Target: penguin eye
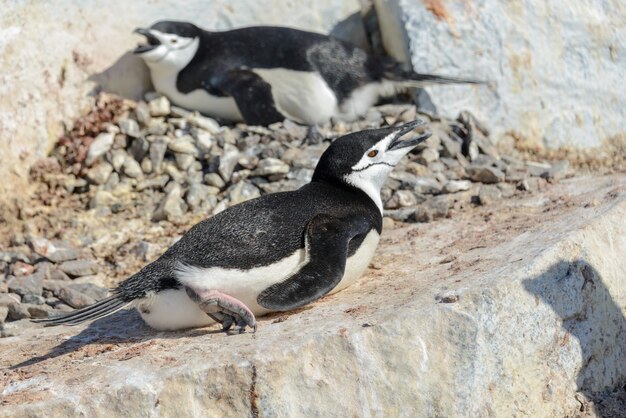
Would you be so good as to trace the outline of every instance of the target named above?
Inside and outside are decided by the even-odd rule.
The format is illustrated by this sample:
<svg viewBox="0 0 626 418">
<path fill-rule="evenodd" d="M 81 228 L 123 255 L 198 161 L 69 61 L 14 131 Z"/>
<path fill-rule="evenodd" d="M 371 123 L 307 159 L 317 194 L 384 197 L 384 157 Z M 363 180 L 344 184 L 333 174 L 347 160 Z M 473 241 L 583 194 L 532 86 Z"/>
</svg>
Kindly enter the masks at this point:
<svg viewBox="0 0 626 418">
<path fill-rule="evenodd" d="M 367 156 L 371 158 L 375 157 L 378 153 L 378 151 L 376 150 L 372 150 L 368 152 Z"/>
<path fill-rule="evenodd" d="M 172 44 L 176 44 L 177 43 L 177 39 L 176 38 L 172 38 L 174 39 L 170 39 L 172 40 L 170 41 Z"/>
</svg>

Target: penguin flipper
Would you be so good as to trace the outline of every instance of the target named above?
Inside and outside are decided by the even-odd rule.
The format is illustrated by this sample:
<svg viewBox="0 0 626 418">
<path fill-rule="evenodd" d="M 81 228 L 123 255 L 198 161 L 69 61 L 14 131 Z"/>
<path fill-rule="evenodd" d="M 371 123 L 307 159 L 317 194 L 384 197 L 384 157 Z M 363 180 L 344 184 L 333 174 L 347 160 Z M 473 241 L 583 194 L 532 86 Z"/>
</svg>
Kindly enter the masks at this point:
<svg viewBox="0 0 626 418">
<path fill-rule="evenodd" d="M 348 244 L 352 238 L 367 231 L 369 227 L 366 221 L 358 218 L 342 219 L 324 214 L 318 214 L 309 221 L 305 233 L 305 249 L 307 262 L 295 273 L 284 281 L 275 284 L 262 291 L 257 298 L 257 302 L 265 308 L 277 311 L 287 311 L 303 306 L 320 298 L 332 290 L 341 280 L 344 274 L 348 252 Z"/>
<path fill-rule="evenodd" d="M 252 71 L 243 69 L 238 69 L 229 71 L 215 83 L 217 88 L 224 93 L 233 97 L 246 123 L 250 125 L 267 125 L 285 120 L 285 116 L 278 111 L 275 105 L 271 90 L 271 85 L 258 75 Z"/>
</svg>

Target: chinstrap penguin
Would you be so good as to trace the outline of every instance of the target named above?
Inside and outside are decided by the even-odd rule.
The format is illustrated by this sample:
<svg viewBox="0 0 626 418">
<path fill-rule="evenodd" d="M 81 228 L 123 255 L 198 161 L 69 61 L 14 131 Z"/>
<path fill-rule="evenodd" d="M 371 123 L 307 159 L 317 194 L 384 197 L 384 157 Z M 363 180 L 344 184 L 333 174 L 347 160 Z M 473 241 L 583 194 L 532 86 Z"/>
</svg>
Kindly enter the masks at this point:
<svg viewBox="0 0 626 418">
<path fill-rule="evenodd" d="M 322 124 L 332 119 L 351 121 L 361 116 L 382 97 L 389 97 L 413 87 L 422 87 L 432 84 L 469 83 L 477 84 L 481 81 L 434 75 L 420 74 L 403 69 L 400 63 L 389 57 L 372 55 L 346 42 L 321 34 L 281 27 L 251 27 L 221 32 L 208 32 L 188 22 L 162 21 L 148 29 L 139 28 L 134 31 L 145 36 L 148 44 L 139 45 L 134 51 L 148 64 L 155 89 L 166 96 L 177 105 L 228 121 L 243 121 L 252 125 L 266 125 L 286 119 L 309 125 Z"/>
<path fill-rule="evenodd" d="M 417 145 L 429 137 L 431 133 L 424 133 L 402 140 L 403 136 L 421 125 L 420 120 L 405 125 L 352 133 L 335 140 L 320 158 L 310 183 L 295 191 L 270 194 L 238 204 L 194 226 L 159 258 L 116 286 L 111 296 L 92 305 L 61 316 L 35 321 L 50 325 L 73 325 L 107 316 L 128 306 L 135 306 L 147 324 L 156 329 L 171 330 L 209 325 L 217 320 L 227 330 L 236 323 L 241 333 L 247 326 L 256 329 L 256 316 L 275 311 L 288 311 L 305 305 L 348 286 L 359 278 L 368 265 L 377 246 L 382 228 L 382 207 L 380 190 L 388 175 L 402 158 Z"/>
</svg>

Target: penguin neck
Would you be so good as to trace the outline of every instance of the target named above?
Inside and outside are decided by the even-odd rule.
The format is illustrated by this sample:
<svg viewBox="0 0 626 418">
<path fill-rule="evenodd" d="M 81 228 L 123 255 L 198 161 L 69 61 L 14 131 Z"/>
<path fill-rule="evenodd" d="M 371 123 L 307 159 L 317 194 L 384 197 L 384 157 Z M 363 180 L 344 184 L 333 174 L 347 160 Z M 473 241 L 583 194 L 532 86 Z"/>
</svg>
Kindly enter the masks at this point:
<svg viewBox="0 0 626 418">
<path fill-rule="evenodd" d="M 317 176 L 313 178 L 312 182 L 324 183 L 340 189 L 344 191 L 348 191 L 357 195 L 374 205 L 381 215 L 383 214 L 383 209 L 380 194 L 381 184 L 379 188 L 377 185 L 369 184 L 369 187 L 365 186 L 352 184 L 343 179 L 339 179 L 334 177 Z"/>
<path fill-rule="evenodd" d="M 146 63 L 151 71 L 153 81 L 156 85 L 159 80 L 174 77 L 192 61 L 198 51 L 200 42 L 200 38 L 196 37 L 185 48 L 169 51 L 161 60 L 153 62 L 147 61 Z"/>
</svg>

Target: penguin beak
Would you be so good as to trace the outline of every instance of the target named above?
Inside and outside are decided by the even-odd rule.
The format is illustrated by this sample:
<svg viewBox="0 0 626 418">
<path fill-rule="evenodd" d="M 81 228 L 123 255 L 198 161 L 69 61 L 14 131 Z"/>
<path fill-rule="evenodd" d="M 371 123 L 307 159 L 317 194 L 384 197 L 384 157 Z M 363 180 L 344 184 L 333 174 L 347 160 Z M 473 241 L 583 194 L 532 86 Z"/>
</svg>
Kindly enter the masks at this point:
<svg viewBox="0 0 626 418">
<path fill-rule="evenodd" d="M 389 144 L 387 149 L 388 151 L 401 149 L 408 148 L 409 150 L 413 148 L 430 137 L 433 133 L 427 132 L 421 133 L 419 136 L 406 140 L 401 139 L 404 135 L 412 131 L 419 126 L 424 125 L 425 121 L 419 119 L 414 121 L 413 121 L 399 127 L 395 136 Z"/>
<path fill-rule="evenodd" d="M 136 28 L 133 32 L 145 36 L 148 42 L 147 44 L 139 44 L 133 51 L 133 53 L 138 54 L 144 53 L 149 51 L 155 48 L 161 44 L 160 40 L 155 36 L 151 32 L 149 29 L 140 28 Z"/>
</svg>

